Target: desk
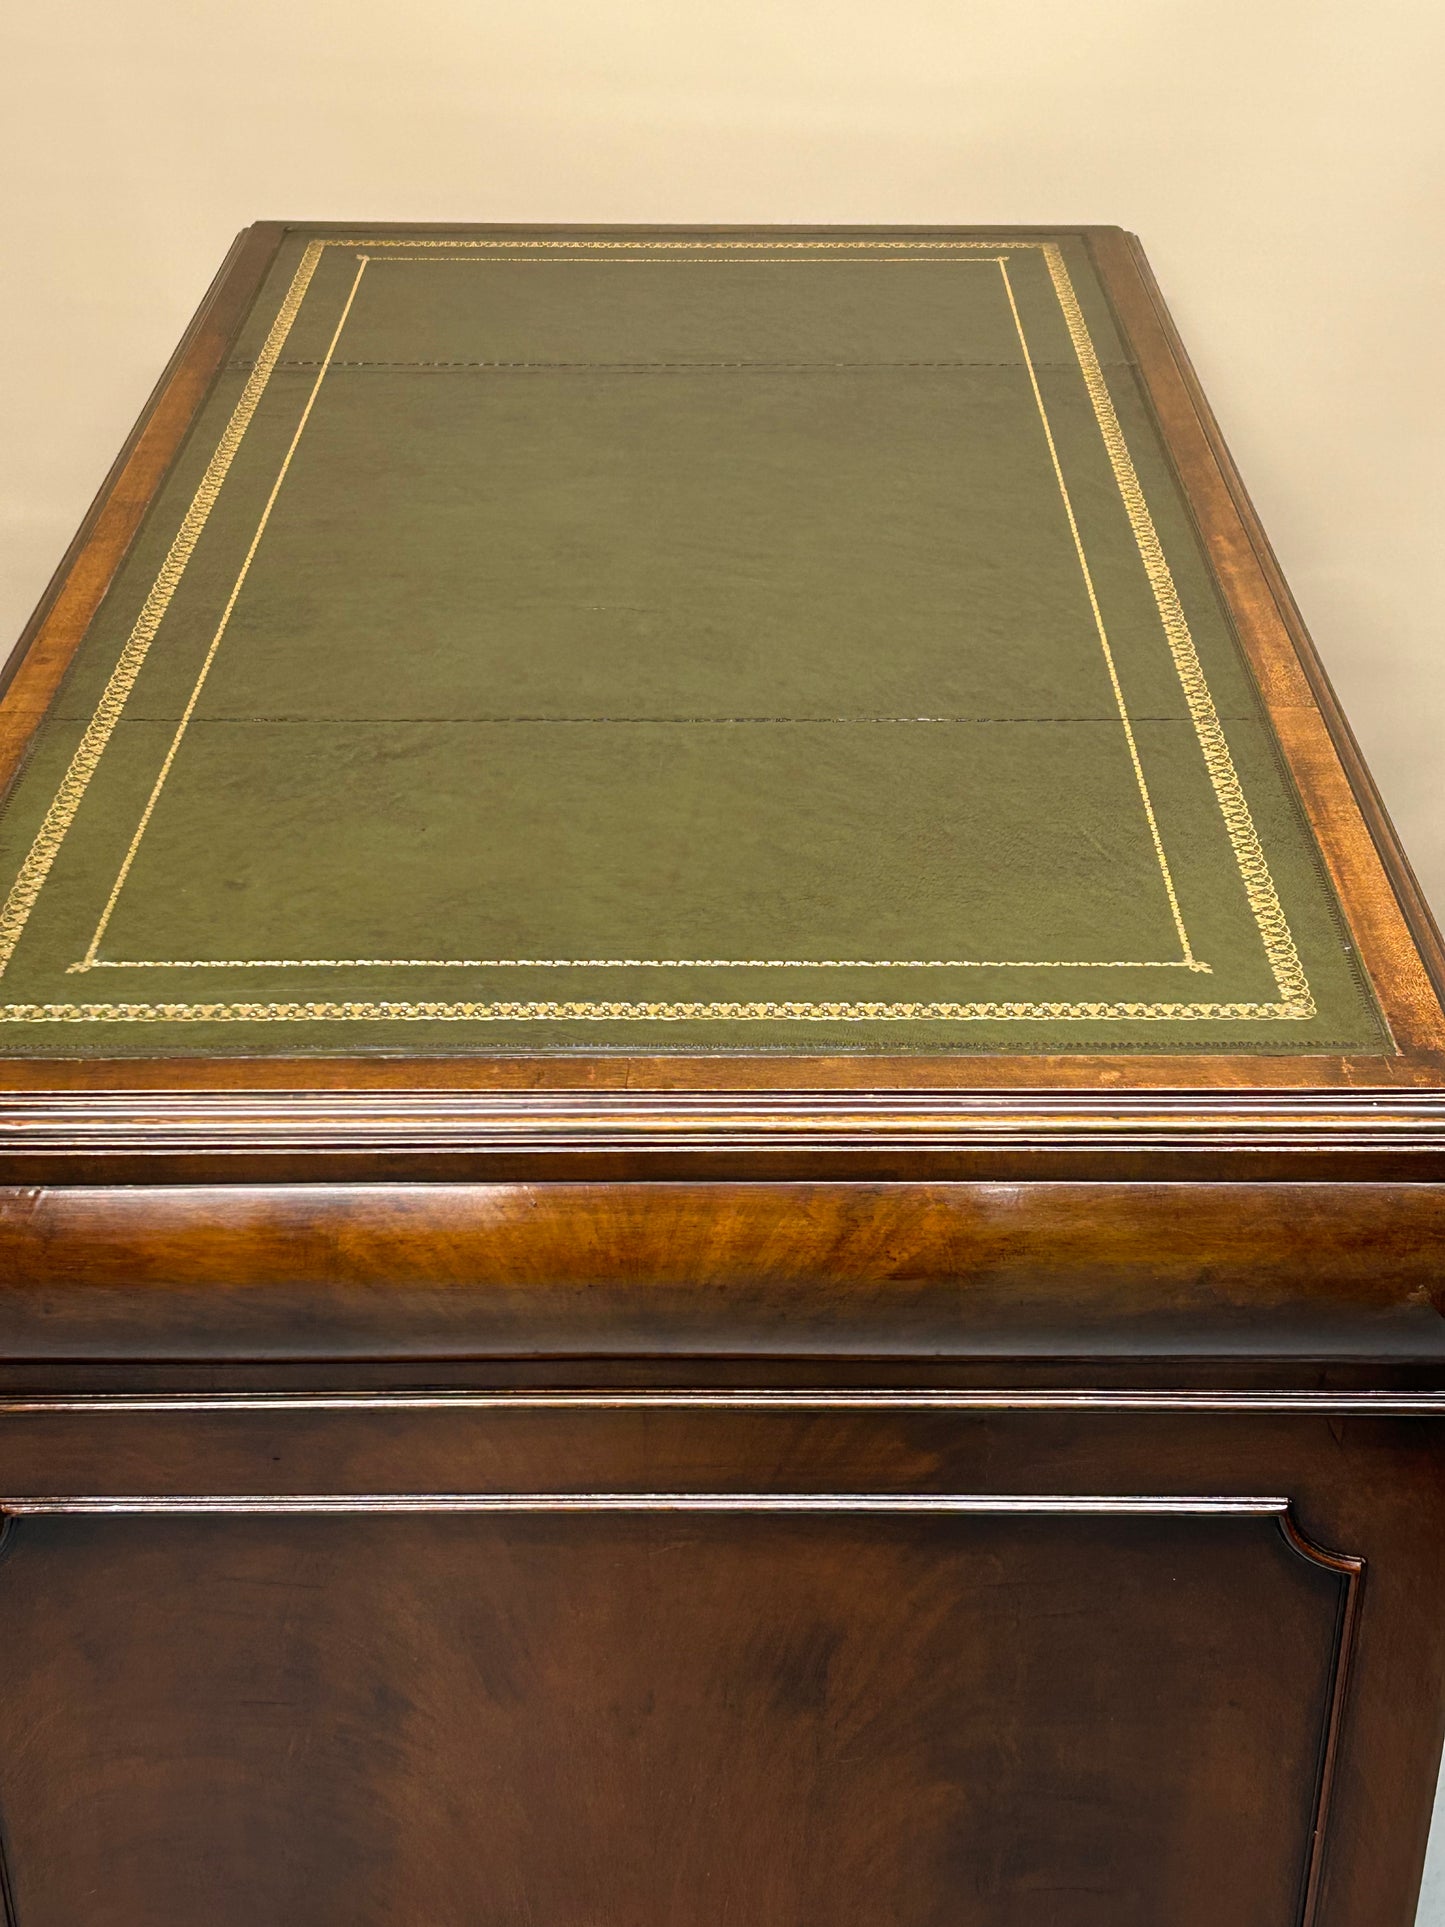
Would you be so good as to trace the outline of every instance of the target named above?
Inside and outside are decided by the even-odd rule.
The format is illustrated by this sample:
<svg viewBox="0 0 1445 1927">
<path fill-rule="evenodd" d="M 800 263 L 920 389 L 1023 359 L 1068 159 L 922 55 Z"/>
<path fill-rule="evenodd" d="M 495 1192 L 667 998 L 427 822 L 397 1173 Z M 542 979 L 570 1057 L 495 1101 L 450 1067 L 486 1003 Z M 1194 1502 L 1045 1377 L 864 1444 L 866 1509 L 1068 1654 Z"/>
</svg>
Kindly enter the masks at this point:
<svg viewBox="0 0 1445 1927">
<path fill-rule="evenodd" d="M 1444 1018 L 1437 936 L 1133 238 L 1117 230 L 422 228 L 258 225 L 243 233 L 35 619 L 0 710 L 0 1514 L 0 1809 L 11 1927 L 723 1925 L 1409 1927 L 1445 1724 Z"/>
</svg>

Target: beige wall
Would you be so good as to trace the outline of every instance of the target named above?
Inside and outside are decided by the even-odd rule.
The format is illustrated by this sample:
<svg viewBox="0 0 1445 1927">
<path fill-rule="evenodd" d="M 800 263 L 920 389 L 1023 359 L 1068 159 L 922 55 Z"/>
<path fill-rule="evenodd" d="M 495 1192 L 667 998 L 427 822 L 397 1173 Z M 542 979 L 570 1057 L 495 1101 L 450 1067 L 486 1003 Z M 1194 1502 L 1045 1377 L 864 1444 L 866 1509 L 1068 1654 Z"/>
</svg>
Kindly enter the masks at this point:
<svg viewBox="0 0 1445 1927">
<path fill-rule="evenodd" d="M 52 0 L 0 16 L 6 300 L 0 306 L 0 647 L 16 633 L 234 230 L 256 217 L 716 221 L 1119 222 L 1140 232 L 1433 901 L 1445 907 L 1445 825 L 1436 783 L 1445 719 L 1440 582 L 1445 530 L 1445 380 L 1442 375 L 1445 0 L 699 0 Z"/>
<path fill-rule="evenodd" d="M 0 306 L 0 648 L 17 632 L 234 230 L 256 217 L 715 221 L 1120 222 L 1140 232 L 1433 901 L 1445 908 L 1445 824 L 1436 782 L 1445 730 L 1445 643 L 1439 611 L 1445 527 L 1445 211 L 1444 0 L 614 0 L 52 0 L 0 13 L 0 123 L 7 297 Z"/>
</svg>

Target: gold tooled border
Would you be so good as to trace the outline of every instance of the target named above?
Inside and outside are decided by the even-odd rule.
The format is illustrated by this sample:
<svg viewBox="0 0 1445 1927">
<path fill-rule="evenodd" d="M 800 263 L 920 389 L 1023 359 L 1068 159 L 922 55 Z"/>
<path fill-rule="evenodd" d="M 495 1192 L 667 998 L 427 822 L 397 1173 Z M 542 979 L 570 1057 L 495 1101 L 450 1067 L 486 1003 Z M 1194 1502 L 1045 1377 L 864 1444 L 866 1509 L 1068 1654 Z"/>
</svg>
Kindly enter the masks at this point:
<svg viewBox="0 0 1445 1927">
<path fill-rule="evenodd" d="M 1002 1019 L 1017 1021 L 1229 1021 L 1282 1013 L 1282 1007 L 1252 1003 L 1187 1004 L 1059 1002 L 1055 1003 L 685 1002 L 640 1003 L 623 1001 L 447 1002 L 353 1001 L 347 1002 L 113 1003 L 21 1003 L 0 1005 L 0 1021 L 228 1022 L 409 1021 L 464 1022 L 556 1021 L 805 1021 L 809 1022 L 922 1021 L 980 1022 Z"/>
<path fill-rule="evenodd" d="M 1045 243 L 1044 254 L 1160 618 L 1242 880 L 1275 980 L 1286 1003 L 1307 1004 L 1313 1015 L 1312 995 L 1233 761 L 1184 612 L 1063 257 L 1056 243 Z"/>
<path fill-rule="evenodd" d="M 916 1002 L 910 1003 L 427 1002 L 21 1003 L 0 1005 L 0 1021 L 240 1022 L 389 1021 L 1099 1021 L 1299 1021 L 1316 1015 L 1316 1008 L 1160 543 L 1058 242 L 1038 240 L 861 241 L 608 241 L 532 240 L 526 246 L 570 251 L 864 250 L 869 252 L 1039 249 L 1050 275 L 1150 586 L 1245 890 L 1281 1000 L 1273 1003 Z M 272 373 L 325 248 L 516 249 L 517 241 L 323 237 L 308 243 L 247 382 L 11 891 L 0 909 L 0 975 L 4 972 L 116 724 Z"/>
</svg>

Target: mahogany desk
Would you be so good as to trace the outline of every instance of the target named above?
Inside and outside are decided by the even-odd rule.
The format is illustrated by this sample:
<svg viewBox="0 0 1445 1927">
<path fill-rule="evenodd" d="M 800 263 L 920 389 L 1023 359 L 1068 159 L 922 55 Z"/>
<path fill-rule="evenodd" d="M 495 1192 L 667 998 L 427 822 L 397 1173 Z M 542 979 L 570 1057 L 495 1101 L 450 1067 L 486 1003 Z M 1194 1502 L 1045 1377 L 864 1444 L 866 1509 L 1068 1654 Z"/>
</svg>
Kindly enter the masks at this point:
<svg viewBox="0 0 1445 1927">
<path fill-rule="evenodd" d="M 419 229 L 256 225 L 240 238 L 35 620 L 0 709 L 0 1244 L 0 1815 L 10 1927 L 1409 1927 L 1431 1809 L 1445 1681 L 1445 1045 L 1439 942 L 1134 242 L 1121 231 Z"/>
</svg>

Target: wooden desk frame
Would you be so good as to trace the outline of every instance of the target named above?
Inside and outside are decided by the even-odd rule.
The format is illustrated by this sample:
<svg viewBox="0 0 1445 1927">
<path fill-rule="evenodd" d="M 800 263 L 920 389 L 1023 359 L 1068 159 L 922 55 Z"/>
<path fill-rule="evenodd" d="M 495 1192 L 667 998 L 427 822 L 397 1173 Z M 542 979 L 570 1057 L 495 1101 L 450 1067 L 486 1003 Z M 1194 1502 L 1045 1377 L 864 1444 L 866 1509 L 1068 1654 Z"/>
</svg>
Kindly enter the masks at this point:
<svg viewBox="0 0 1445 1927">
<path fill-rule="evenodd" d="M 0 1496 L 8 1585 L 49 1521 L 86 1518 L 124 1535 L 146 1521 L 551 1513 L 909 1517 L 936 1535 L 961 1515 L 1264 1521 L 1337 1604 L 1294 1914 L 1277 1927 L 1411 1927 L 1445 1717 L 1445 951 L 1134 239 L 1117 228 L 1069 228 L 1087 246 L 1128 345 L 1398 1049 L 1371 1056 L 622 1056 L 31 1058 L 0 1064 Z M 14 773 L 290 227 L 263 222 L 242 233 L 26 632 L 0 703 L 0 782 Z M 14 1838 L 5 1927 L 30 1927 Z"/>
</svg>

